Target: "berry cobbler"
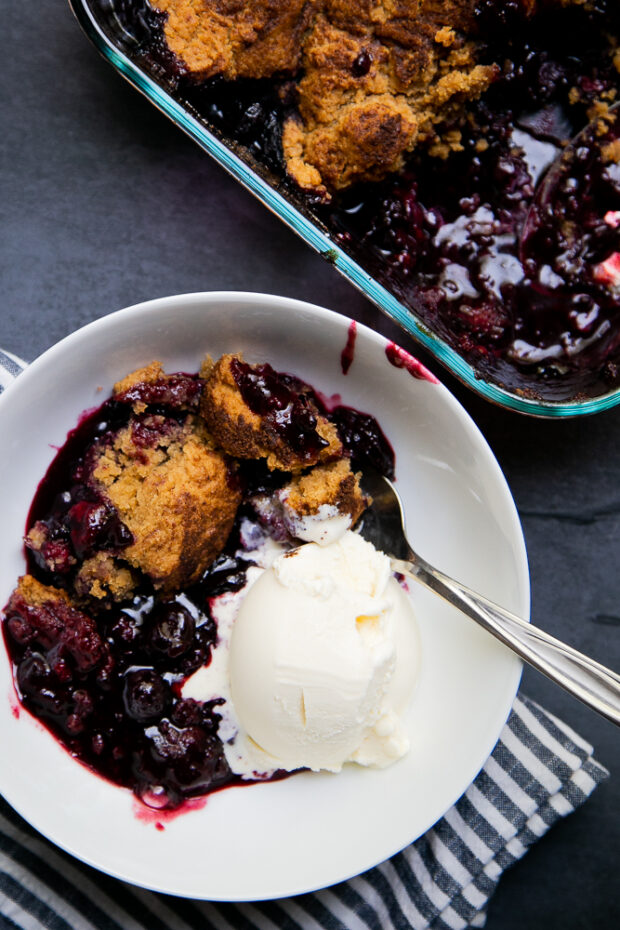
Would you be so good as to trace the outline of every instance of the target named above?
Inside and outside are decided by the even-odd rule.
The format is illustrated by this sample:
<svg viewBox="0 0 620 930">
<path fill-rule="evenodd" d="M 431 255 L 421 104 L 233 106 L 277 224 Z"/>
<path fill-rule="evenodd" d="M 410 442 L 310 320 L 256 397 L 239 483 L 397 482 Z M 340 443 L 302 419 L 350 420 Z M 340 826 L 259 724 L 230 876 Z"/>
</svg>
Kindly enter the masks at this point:
<svg viewBox="0 0 620 930">
<path fill-rule="evenodd" d="M 620 153 L 618 118 L 613 108 L 620 88 L 620 6 L 616 0 L 368 0 L 356 4 L 342 0 L 253 0 L 244 4 L 207 0 L 114 0 L 115 15 L 132 38 L 130 56 L 148 73 L 399 300 L 431 331 L 454 348 L 482 377 L 523 396 L 561 402 L 603 394 L 620 385 Z"/>
<path fill-rule="evenodd" d="M 234 774 L 226 759 L 221 717 L 223 700 L 191 697 L 185 685 L 198 670 L 208 668 L 223 631 L 217 627 L 222 605 L 242 591 L 269 548 L 286 553 L 318 535 L 330 519 L 344 530 L 354 525 L 370 502 L 360 487 L 361 470 L 369 463 L 390 475 L 393 471 L 393 451 L 374 418 L 344 406 L 327 409 L 313 388 L 296 377 L 232 354 L 205 360 L 199 374 L 168 373 L 155 361 L 121 379 L 102 406 L 85 414 L 55 456 L 32 501 L 25 539 L 27 567 L 4 608 L 2 628 L 19 700 L 75 758 L 110 781 L 132 789 L 140 800 L 154 809 L 177 809 L 185 800 L 233 784 L 252 782 L 266 773 Z"/>
</svg>

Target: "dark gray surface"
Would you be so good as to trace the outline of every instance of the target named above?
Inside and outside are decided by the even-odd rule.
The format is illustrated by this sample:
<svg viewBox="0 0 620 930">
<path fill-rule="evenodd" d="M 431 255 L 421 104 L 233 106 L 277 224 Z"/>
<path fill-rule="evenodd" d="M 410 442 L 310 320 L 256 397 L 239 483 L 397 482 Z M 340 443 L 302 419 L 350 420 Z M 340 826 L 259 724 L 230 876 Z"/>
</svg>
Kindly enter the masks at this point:
<svg viewBox="0 0 620 930">
<path fill-rule="evenodd" d="M 266 291 L 313 301 L 367 322 L 411 348 L 409 341 L 337 274 L 115 74 L 83 36 L 63 0 L 34 3 L 4 0 L 0 40 L 4 74 L 0 125 L 2 229 L 0 239 L 1 286 L 0 345 L 30 360 L 74 329 L 99 316 L 145 299 L 196 290 L 231 289 Z M 454 383 L 430 362 L 478 423 L 503 467 L 522 517 L 531 567 L 534 622 L 611 666 L 620 670 L 620 485 L 618 481 L 620 410 L 568 422 L 534 421 L 491 407 Z M 620 732 L 531 671 L 525 671 L 523 690 L 588 737 L 612 776 L 582 809 L 555 828 L 503 879 L 489 911 L 489 930 L 620 927 L 620 892 L 617 879 L 620 851 Z"/>
</svg>

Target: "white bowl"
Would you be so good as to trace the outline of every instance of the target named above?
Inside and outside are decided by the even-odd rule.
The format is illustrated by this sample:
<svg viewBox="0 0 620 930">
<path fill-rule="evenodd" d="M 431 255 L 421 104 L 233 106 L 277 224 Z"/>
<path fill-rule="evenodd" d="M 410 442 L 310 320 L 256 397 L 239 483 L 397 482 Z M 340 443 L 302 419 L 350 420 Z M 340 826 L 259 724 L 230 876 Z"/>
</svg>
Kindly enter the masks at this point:
<svg viewBox="0 0 620 930">
<path fill-rule="evenodd" d="M 9 664 L 0 645 L 0 791 L 22 816 L 49 839 L 82 860 L 110 874 L 148 888 L 189 897 L 235 901 L 281 897 L 317 889 L 358 874 L 391 856 L 428 830 L 465 791 L 492 750 L 518 690 L 521 662 L 472 622 L 421 588 L 410 591 L 418 616 L 422 650 L 421 670 L 407 719 L 413 748 L 405 758 L 384 771 L 348 766 L 340 775 L 301 773 L 283 781 L 230 789 L 210 795 L 205 807 L 180 815 L 157 830 L 151 818 L 141 819 L 132 793 L 102 780 L 77 762 L 26 711 L 17 712 Z M 345 376 L 340 363 L 351 321 L 330 311 L 298 301 L 258 294 L 224 292 L 178 296 L 151 301 L 105 316 L 64 339 L 35 361 L 0 398 L 0 604 L 5 604 L 24 565 L 22 537 L 32 496 L 50 461 L 83 410 L 102 403 L 116 379 L 157 357 L 168 370 L 196 371 L 203 356 L 242 350 L 247 359 L 297 374 L 327 395 L 375 416 L 395 449 L 397 482 L 405 504 L 412 543 L 431 562 L 524 618 L 529 616 L 529 582 L 525 548 L 517 513 L 502 472 L 478 429 L 446 388 L 389 363 L 385 338 L 358 324 L 353 363 Z"/>
</svg>

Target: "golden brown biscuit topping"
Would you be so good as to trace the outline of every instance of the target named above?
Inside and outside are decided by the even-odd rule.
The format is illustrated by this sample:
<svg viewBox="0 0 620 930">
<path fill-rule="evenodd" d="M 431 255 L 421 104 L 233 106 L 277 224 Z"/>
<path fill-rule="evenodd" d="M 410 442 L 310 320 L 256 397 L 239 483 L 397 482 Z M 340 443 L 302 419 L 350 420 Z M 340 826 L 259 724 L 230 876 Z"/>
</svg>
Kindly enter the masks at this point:
<svg viewBox="0 0 620 930">
<path fill-rule="evenodd" d="M 488 87 L 496 73 L 496 66 L 478 63 L 472 0 L 366 0 L 355 4 L 341 0 L 297 0 L 291 3 L 263 0 L 246 3 L 217 0 L 152 0 L 154 6 L 168 14 L 164 29 L 167 44 L 196 80 L 215 76 L 265 78 L 281 72 L 302 73 L 298 84 L 299 114 L 285 123 L 282 140 L 287 170 L 300 186 L 321 192 L 343 188 L 358 181 L 375 180 L 401 167 L 405 154 L 420 142 L 436 141 L 437 125 L 459 118 L 464 102 L 476 98 Z M 445 152 L 459 143 L 454 136 L 447 139 Z"/>
</svg>

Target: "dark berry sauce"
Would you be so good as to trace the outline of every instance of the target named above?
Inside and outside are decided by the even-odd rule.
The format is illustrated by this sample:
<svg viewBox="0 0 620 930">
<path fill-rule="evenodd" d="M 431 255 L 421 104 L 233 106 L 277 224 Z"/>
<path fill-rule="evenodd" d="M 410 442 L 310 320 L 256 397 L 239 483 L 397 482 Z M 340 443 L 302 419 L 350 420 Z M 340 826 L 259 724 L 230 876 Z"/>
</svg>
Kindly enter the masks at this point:
<svg viewBox="0 0 620 930">
<path fill-rule="evenodd" d="M 131 423 L 134 442 L 141 428 L 164 429 L 198 407 L 202 381 L 182 374 L 158 385 L 141 383 L 83 416 L 53 460 L 33 499 L 26 530 L 37 527 L 47 540 L 42 550 L 26 549 L 28 571 L 40 582 L 61 589 L 53 601 L 37 604 L 15 591 L 5 608 L 2 627 L 19 700 L 30 713 L 43 723 L 75 758 L 111 782 L 130 788 L 152 810 L 173 811 L 193 799 L 228 786 L 252 783 L 230 772 L 218 731 L 220 701 L 199 702 L 182 696 L 183 683 L 197 669 L 208 664 L 219 636 L 212 608 L 215 597 L 243 589 L 252 557 L 248 540 L 264 538 L 265 532 L 249 502 L 255 495 L 274 492 L 291 477 L 285 472 L 269 471 L 264 462 L 240 462 L 237 478 L 245 494 L 227 544 L 196 584 L 165 596 L 155 590 L 148 579 L 142 576 L 133 596 L 120 603 L 83 598 L 78 607 L 64 599 L 81 564 L 95 550 L 104 549 L 119 558 L 132 537 L 109 503 L 96 495 L 91 480 L 92 451 Z M 325 411 L 314 390 L 292 376 L 275 372 L 268 366 L 256 366 L 254 379 L 242 365 L 239 376 L 248 397 L 266 416 L 292 408 L 305 426 L 309 409 Z M 393 452 L 374 418 L 348 408 L 339 407 L 324 414 L 336 423 L 345 447 L 358 468 L 370 463 L 393 475 Z M 146 407 L 140 412 L 131 409 L 136 402 Z"/>
<path fill-rule="evenodd" d="M 431 383 L 437 383 L 435 376 L 417 359 L 401 347 L 390 341 L 386 347 L 385 353 L 388 360 L 394 367 L 405 369 L 413 377 L 419 380 L 425 380 Z"/>
<path fill-rule="evenodd" d="M 369 466 L 392 480 L 395 473 L 395 457 L 393 448 L 373 416 L 344 405 L 336 405 L 328 414 L 330 419 L 337 427 L 339 436 L 346 451 L 351 457 L 352 468 L 362 469 Z"/>
<path fill-rule="evenodd" d="M 267 429 L 289 446 L 302 461 L 314 462 L 318 453 L 330 443 L 317 432 L 317 418 L 315 408 L 302 383 L 296 378 L 277 372 L 268 364 L 250 366 L 236 358 L 231 361 L 231 371 L 244 400 L 251 410 L 263 418 Z"/>
<path fill-rule="evenodd" d="M 203 383 L 199 378 L 185 374 L 179 374 L 166 379 L 152 382 L 139 382 L 117 396 L 117 401 L 123 403 L 151 405 L 165 405 L 172 408 L 176 411 L 197 409 L 201 395 Z"/>
<path fill-rule="evenodd" d="M 402 174 L 339 194 L 327 206 L 300 191 L 286 178 L 280 141 L 282 122 L 295 106 L 293 74 L 268 80 L 227 82 L 217 78 L 196 87 L 162 41 L 162 14 L 154 13 L 145 0 L 115 0 L 113 23 L 101 2 L 101 20 L 136 62 L 314 222 L 403 303 L 432 331 L 455 348 L 480 375 L 521 394 L 559 401 L 599 395 L 620 384 L 620 297 L 617 286 L 618 228 L 604 226 L 604 217 L 618 209 L 620 182 L 615 171 L 599 171 L 600 138 L 585 140 L 571 173 L 571 187 L 550 192 L 543 222 L 533 235 L 531 207 L 543 175 L 566 143 L 588 123 L 595 105 L 613 103 L 620 89 L 620 74 L 616 66 L 620 19 L 620 3 L 610 0 L 564 6 L 540 1 L 533 16 L 521 0 L 480 0 L 477 6 L 481 61 L 500 63 L 499 77 L 480 101 L 471 105 L 458 150 L 444 160 L 416 150 Z M 373 64 L 370 53 L 363 50 L 351 67 L 354 76 L 364 76 Z M 568 249 L 562 244 L 567 222 L 575 226 Z"/>
</svg>

